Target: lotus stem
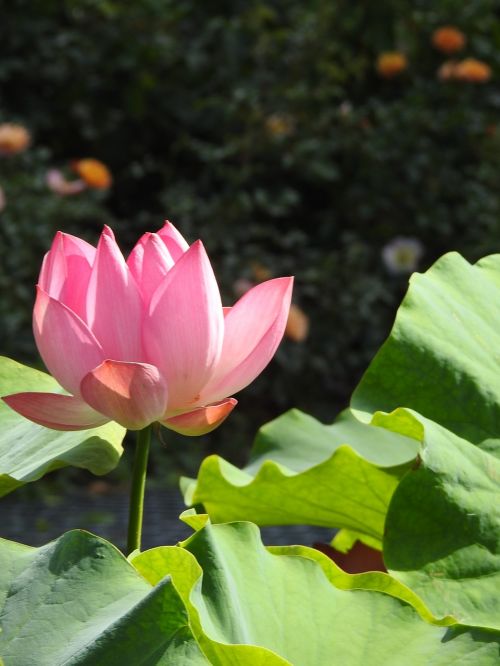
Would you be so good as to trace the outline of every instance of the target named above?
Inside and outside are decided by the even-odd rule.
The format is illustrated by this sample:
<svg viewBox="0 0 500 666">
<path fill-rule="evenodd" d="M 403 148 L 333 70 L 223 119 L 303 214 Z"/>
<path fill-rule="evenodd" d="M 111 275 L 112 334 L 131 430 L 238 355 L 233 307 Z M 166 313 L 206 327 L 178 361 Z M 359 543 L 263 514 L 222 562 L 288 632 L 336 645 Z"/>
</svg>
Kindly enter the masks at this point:
<svg viewBox="0 0 500 666">
<path fill-rule="evenodd" d="M 137 432 L 136 446 L 132 474 L 132 480 L 130 496 L 129 519 L 127 545 L 127 555 L 136 550 L 140 550 L 141 545 L 144 499 L 147 471 L 147 467 L 151 437 L 152 426 L 150 425 L 143 429 Z"/>
</svg>

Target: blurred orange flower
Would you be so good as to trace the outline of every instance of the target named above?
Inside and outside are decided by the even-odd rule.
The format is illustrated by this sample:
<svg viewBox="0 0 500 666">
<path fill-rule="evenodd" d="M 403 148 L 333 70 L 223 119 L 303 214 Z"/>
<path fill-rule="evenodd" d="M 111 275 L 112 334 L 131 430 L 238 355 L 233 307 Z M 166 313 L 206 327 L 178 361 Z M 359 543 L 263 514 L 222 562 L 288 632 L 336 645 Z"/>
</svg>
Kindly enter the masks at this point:
<svg viewBox="0 0 500 666">
<path fill-rule="evenodd" d="M 91 158 L 87 158 L 81 160 L 75 161 L 72 165 L 74 169 L 89 188 L 100 189 L 108 189 L 112 183 L 112 176 L 107 166 L 98 160 Z"/>
<path fill-rule="evenodd" d="M 408 68 L 408 62 L 406 56 L 400 52 L 384 52 L 378 56 L 376 64 L 376 70 L 381 77 L 390 79 L 395 77 Z"/>
<path fill-rule="evenodd" d="M 31 140 L 30 134 L 24 126 L 11 123 L 0 124 L 0 155 L 12 155 L 20 153 L 27 149 Z"/>
<path fill-rule="evenodd" d="M 463 49 L 466 43 L 466 36 L 457 28 L 453 26 L 444 26 L 434 31 L 432 38 L 432 43 L 436 49 L 448 55 L 459 51 Z"/>
<path fill-rule="evenodd" d="M 456 76 L 457 62 L 452 60 L 449 60 L 442 63 L 437 72 L 437 76 L 439 80 L 444 81 L 455 80 Z"/>
<path fill-rule="evenodd" d="M 483 83 L 488 81 L 492 75 L 491 67 L 487 64 L 477 59 L 471 58 L 467 58 L 456 65 L 454 76 L 455 79 L 462 81 L 474 83 Z"/>
<path fill-rule="evenodd" d="M 291 304 L 289 314 L 285 330 L 285 336 L 294 341 L 295 342 L 303 342 L 308 336 L 310 324 L 309 318 L 296 304 Z"/>
</svg>

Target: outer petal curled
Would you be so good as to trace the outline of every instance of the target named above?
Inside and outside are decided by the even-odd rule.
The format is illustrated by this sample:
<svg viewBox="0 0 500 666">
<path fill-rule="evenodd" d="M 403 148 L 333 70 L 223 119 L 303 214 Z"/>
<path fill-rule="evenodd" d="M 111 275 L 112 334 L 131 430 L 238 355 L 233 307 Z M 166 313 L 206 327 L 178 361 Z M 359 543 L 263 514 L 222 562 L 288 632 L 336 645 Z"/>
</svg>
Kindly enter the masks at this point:
<svg viewBox="0 0 500 666">
<path fill-rule="evenodd" d="M 8 406 L 26 418 L 42 426 L 56 430 L 71 431 L 88 429 L 97 427 L 111 420 L 93 409 L 80 398 L 61 394 L 32 392 L 23 392 L 2 397 Z"/>
<path fill-rule="evenodd" d="M 104 357 L 101 346 L 84 322 L 71 310 L 67 306 L 52 298 L 39 286 L 33 314 L 33 328 L 37 347 L 48 370 L 66 390 L 75 395 L 79 395 L 79 387 L 81 380 L 86 373 L 101 363 Z"/>
<path fill-rule="evenodd" d="M 262 372 L 273 356 L 283 336 L 289 312 L 293 285 L 293 277 L 273 279 L 260 284 L 248 291 L 225 316 L 225 334 L 222 352 L 219 363 L 213 376 L 202 392 L 201 402 L 214 402 L 237 392 L 249 384 Z"/>
<path fill-rule="evenodd" d="M 237 404 L 237 400 L 232 397 L 217 404 L 201 407 L 189 412 L 161 421 L 164 426 L 181 434 L 191 436 L 198 436 L 206 434 L 218 427 L 228 416 Z"/>
<path fill-rule="evenodd" d="M 85 376 L 81 383 L 81 393 L 86 402 L 95 409 L 127 428 L 133 430 L 138 430 L 161 418 L 165 412 L 167 404 L 167 384 L 156 367 L 148 364 L 123 362 L 107 360 Z"/>
<path fill-rule="evenodd" d="M 145 317 L 143 332 L 143 342 L 147 360 L 159 368 L 168 383 L 170 398 L 169 408 L 171 412 L 196 406 L 200 392 L 212 374 L 219 358 L 222 345 L 224 323 L 219 290 L 208 258 L 202 244 L 198 241 L 184 254 L 169 272 L 151 299 L 149 315 Z"/>
</svg>

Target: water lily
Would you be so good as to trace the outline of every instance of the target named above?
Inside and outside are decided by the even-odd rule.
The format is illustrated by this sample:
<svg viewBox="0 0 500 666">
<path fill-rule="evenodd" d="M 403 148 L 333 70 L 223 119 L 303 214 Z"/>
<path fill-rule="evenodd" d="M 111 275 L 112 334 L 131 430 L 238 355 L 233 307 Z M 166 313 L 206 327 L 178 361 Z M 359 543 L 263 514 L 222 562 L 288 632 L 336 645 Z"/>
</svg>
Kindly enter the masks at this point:
<svg viewBox="0 0 500 666">
<path fill-rule="evenodd" d="M 156 421 L 182 434 L 199 435 L 211 431 L 223 421 L 237 404 L 232 396 L 249 384 L 271 360 L 284 333 L 289 311 L 293 279 L 289 277 L 268 280 L 251 289 L 231 308 L 223 308 L 217 283 L 209 259 L 200 240 L 190 245 L 168 221 L 158 233 L 146 233 L 139 239 L 126 262 L 111 231 L 106 226 L 96 248 L 77 237 L 58 232 L 42 264 L 33 316 L 34 336 L 43 361 L 64 390 L 59 393 L 25 392 L 3 397 L 10 407 L 34 422 L 59 431 L 93 428 L 112 420 L 132 430 L 141 430 Z"/>
</svg>

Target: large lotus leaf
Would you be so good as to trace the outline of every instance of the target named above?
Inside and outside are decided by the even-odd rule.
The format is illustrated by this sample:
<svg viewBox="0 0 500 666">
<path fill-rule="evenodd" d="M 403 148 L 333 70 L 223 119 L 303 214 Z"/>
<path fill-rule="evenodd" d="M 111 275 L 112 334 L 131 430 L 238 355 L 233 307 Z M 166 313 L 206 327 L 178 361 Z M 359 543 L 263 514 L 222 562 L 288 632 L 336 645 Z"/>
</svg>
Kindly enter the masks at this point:
<svg viewBox="0 0 500 666">
<path fill-rule="evenodd" d="M 401 481 L 391 501 L 387 517 L 384 544 L 384 560 L 391 573 L 421 596 L 435 614 L 451 614 L 461 622 L 471 625 L 488 626 L 500 629 L 500 463 L 496 457 L 429 420 L 419 416 L 424 431 L 420 462 Z"/>
<path fill-rule="evenodd" d="M 249 523 L 207 524 L 180 547 L 159 547 L 133 558 L 133 564 L 153 585 L 169 573 L 190 614 L 193 630 L 210 662 L 218 666 L 253 666 L 257 664 L 308 666 L 319 664 L 341 664 L 345 666 L 411 664 L 415 666 L 468 663 L 486 665 L 498 663 L 500 633 L 455 626 L 446 628 L 424 622 L 411 605 L 386 593 L 367 589 L 339 589 L 327 573 L 329 568 L 338 569 L 319 553 L 309 556 L 310 549 L 281 548 L 271 552 L 262 545 L 257 528 Z M 266 662 L 261 652 L 270 651 Z"/>
<path fill-rule="evenodd" d="M 191 632 L 186 609 L 170 579 L 166 578 L 153 588 L 127 561 L 117 549 L 102 539 L 81 531 L 72 531 L 42 548 L 34 549 L 0 540 L 0 653 L 6 666 L 119 666 L 126 664 L 137 666 L 205 666 L 209 663 L 201 652 Z"/>
<path fill-rule="evenodd" d="M 285 524 L 308 524 L 329 527 L 343 527 L 367 534 L 376 542 L 382 539 L 385 516 L 390 499 L 399 480 L 417 456 L 419 443 L 410 436 L 403 436 L 386 429 L 359 422 L 348 412 L 344 412 L 335 424 L 327 426 L 296 410 L 292 410 L 262 428 L 257 437 L 251 461 L 247 468 L 240 470 L 217 456 L 210 456 L 202 463 L 197 481 L 185 485 L 185 499 L 187 504 L 203 504 L 213 523 L 244 519 L 262 525 Z"/>
<path fill-rule="evenodd" d="M 391 334 L 378 353 L 362 379 L 352 398 L 351 407 L 370 413 L 379 410 L 389 412 L 399 407 L 408 407 L 500 457 L 500 307 L 500 255 L 489 256 L 472 266 L 457 253 L 450 253 L 441 258 L 424 274 L 413 274 L 409 290 L 400 308 Z"/>
<path fill-rule="evenodd" d="M 113 422 L 97 428 L 74 432 L 64 432 L 51 430 L 35 424 L 22 417 L 0 400 L 0 497 L 28 482 L 35 481 L 52 470 L 69 465 L 85 468 L 96 474 L 105 474 L 116 466 L 122 453 L 121 443 L 125 434 L 125 429 Z M 58 383 L 49 375 L 20 364 L 8 358 L 0 357 L 0 396 L 22 391 L 37 391 L 58 392 L 62 390 Z"/>
</svg>

